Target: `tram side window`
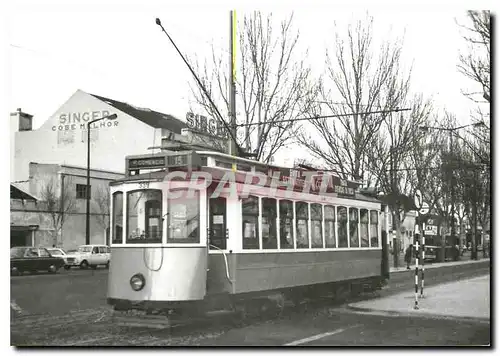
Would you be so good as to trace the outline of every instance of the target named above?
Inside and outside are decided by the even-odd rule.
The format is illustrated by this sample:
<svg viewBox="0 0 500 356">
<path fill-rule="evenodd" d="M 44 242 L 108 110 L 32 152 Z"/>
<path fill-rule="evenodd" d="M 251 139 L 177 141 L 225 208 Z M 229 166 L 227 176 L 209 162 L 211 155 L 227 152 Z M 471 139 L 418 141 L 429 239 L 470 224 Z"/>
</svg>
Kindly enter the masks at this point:
<svg viewBox="0 0 500 356">
<path fill-rule="evenodd" d="M 345 207 L 337 207 L 338 230 L 338 246 L 341 247 L 348 247 L 347 223 L 347 208 Z"/>
<path fill-rule="evenodd" d="M 161 190 L 155 190 L 149 189 L 147 190 L 138 190 L 127 193 L 127 243 L 161 243 L 162 239 L 161 229 L 162 223 L 161 219 L 162 205 L 162 194 Z"/>
<path fill-rule="evenodd" d="M 368 210 L 364 209 L 360 209 L 360 229 L 361 247 L 369 247 L 369 237 L 368 233 L 369 225 L 369 221 Z"/>
<path fill-rule="evenodd" d="M 259 206 L 259 202 L 258 197 L 252 196 L 247 197 L 249 198 L 242 198 L 242 218 L 243 224 L 242 228 L 243 244 L 243 249 L 259 249 L 259 235 L 258 226 Z"/>
<path fill-rule="evenodd" d="M 262 210 L 261 214 L 262 220 L 262 239 L 263 249 L 277 249 L 277 218 L 276 199 L 270 198 L 262 198 Z"/>
<path fill-rule="evenodd" d="M 297 202 L 295 206 L 296 208 L 296 219 L 297 241 L 297 248 L 300 249 L 309 248 L 309 239 L 308 222 L 309 216 L 308 207 L 308 203 L 302 202 Z"/>
<path fill-rule="evenodd" d="M 323 248 L 322 233 L 322 204 L 311 204 L 311 248 Z"/>
<path fill-rule="evenodd" d="M 280 249 L 294 249 L 293 234 L 293 220 L 294 216 L 293 209 L 293 202 L 285 200 L 281 200 L 279 203 L 280 209 Z"/>
<path fill-rule="evenodd" d="M 325 236 L 325 247 L 328 248 L 335 248 L 336 246 L 335 227 L 335 208 L 332 206 L 325 206 L 324 211 Z"/>
<path fill-rule="evenodd" d="M 349 211 L 349 227 L 350 247 L 354 248 L 355 247 L 359 247 L 359 234 L 358 223 L 359 219 L 358 214 L 358 209 L 354 208 L 350 208 Z"/>
<path fill-rule="evenodd" d="M 378 247 L 378 212 L 373 210 L 371 211 L 370 212 L 370 237 L 371 247 Z"/>
<path fill-rule="evenodd" d="M 168 203 L 168 226 L 167 243 L 200 243 L 200 227 L 199 229 L 200 220 L 199 191 L 193 191 L 185 189 L 169 190 Z"/>
<path fill-rule="evenodd" d="M 113 234 L 112 239 L 112 244 L 119 244 L 123 243 L 123 192 L 114 192 L 113 195 L 112 205 L 113 213 L 111 218 L 112 234 Z"/>
</svg>

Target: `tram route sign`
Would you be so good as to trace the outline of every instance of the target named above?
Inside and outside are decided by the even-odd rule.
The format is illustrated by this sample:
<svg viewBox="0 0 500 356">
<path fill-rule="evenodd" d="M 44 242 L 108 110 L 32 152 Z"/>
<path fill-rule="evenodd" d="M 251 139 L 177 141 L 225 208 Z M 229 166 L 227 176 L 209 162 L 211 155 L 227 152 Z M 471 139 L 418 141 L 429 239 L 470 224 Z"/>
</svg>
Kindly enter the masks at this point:
<svg viewBox="0 0 500 356">
<path fill-rule="evenodd" d="M 145 157 L 143 158 L 137 158 L 129 159 L 128 162 L 128 166 L 129 170 L 136 169 L 149 169 L 160 168 L 165 167 L 165 157 Z"/>
<path fill-rule="evenodd" d="M 201 165 L 201 160 L 199 156 L 191 151 L 184 152 L 175 154 L 169 154 L 134 156 L 128 156 L 126 159 L 126 168 L 129 175 L 133 171 L 136 175 L 140 170 L 161 169 L 165 169 L 177 167 L 186 167 L 190 170 L 193 166 L 197 166 Z"/>
</svg>

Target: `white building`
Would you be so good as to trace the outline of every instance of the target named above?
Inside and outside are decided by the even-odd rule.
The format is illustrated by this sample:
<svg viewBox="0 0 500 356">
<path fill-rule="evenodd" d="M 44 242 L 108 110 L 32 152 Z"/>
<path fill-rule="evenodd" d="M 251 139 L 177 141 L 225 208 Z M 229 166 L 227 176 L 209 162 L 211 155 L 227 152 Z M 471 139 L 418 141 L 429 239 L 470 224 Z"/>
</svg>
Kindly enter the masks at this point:
<svg viewBox="0 0 500 356">
<path fill-rule="evenodd" d="M 33 116 L 18 110 L 10 115 L 11 135 L 11 190 L 16 192 L 11 198 L 11 244 L 53 245 L 56 241 L 53 237 L 54 226 L 50 223 L 42 192 L 50 181 L 59 196 L 63 190 L 68 192 L 75 201 L 75 209 L 65 220 L 61 235 L 57 240 L 58 244 L 68 249 L 85 243 L 87 142 L 87 133 L 88 122 L 112 114 L 117 114 L 117 120 L 101 120 L 90 125 L 91 159 L 91 189 L 91 242 L 100 243 L 106 242 L 106 228 L 99 224 L 98 194 L 107 188 L 109 182 L 124 175 L 125 169 L 125 156 L 152 153 L 154 147 L 168 146 L 172 141 L 198 145 L 205 148 L 212 143 L 220 146 L 221 140 L 208 135 L 200 135 L 198 131 L 190 130 L 185 121 L 163 113 L 77 90 L 62 106 L 37 129 L 33 131 L 32 124 Z"/>
</svg>

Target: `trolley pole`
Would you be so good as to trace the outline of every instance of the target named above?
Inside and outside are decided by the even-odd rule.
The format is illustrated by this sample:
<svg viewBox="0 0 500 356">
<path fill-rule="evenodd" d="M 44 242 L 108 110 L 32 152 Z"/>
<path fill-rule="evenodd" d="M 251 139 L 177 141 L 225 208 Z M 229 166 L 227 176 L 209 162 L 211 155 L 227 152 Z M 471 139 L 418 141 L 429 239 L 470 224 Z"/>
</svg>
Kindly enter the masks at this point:
<svg viewBox="0 0 500 356">
<path fill-rule="evenodd" d="M 418 280 L 419 252 L 419 245 L 418 236 L 416 242 L 416 257 L 415 276 L 415 302 L 414 309 L 419 309 L 418 304 Z"/>
</svg>

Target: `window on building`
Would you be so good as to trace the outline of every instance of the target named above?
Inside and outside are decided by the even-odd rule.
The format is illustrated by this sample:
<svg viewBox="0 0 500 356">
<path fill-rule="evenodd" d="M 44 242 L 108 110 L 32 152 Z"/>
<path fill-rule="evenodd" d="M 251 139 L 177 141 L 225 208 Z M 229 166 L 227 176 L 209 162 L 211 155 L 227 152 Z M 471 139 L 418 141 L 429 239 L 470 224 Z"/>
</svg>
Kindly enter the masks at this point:
<svg viewBox="0 0 500 356">
<path fill-rule="evenodd" d="M 339 206 L 341 207 L 337 207 L 337 211 L 338 231 L 338 247 L 348 247 L 348 241 L 347 220 L 347 208 L 345 207 Z"/>
<path fill-rule="evenodd" d="M 121 244 L 123 241 L 123 192 L 114 192 L 113 195 L 112 204 L 112 208 L 113 212 L 111 217 L 112 235 L 112 244 Z"/>
<path fill-rule="evenodd" d="M 242 228 L 243 244 L 243 249 L 260 249 L 259 238 L 258 224 L 259 208 L 259 201 L 258 197 L 254 196 L 250 196 L 242 199 L 242 220 L 243 224 Z"/>
<path fill-rule="evenodd" d="M 193 195 L 193 190 L 183 189 L 170 190 L 168 197 L 168 226 L 167 243 L 200 243 L 200 212 L 199 191 L 195 190 Z"/>
<path fill-rule="evenodd" d="M 161 190 L 148 189 L 144 190 L 138 190 L 127 193 L 127 228 L 126 243 L 161 243 L 161 210 L 162 194 Z"/>
<path fill-rule="evenodd" d="M 364 209 L 360 209 L 360 231 L 361 247 L 369 247 L 369 219 L 368 210 Z"/>
<path fill-rule="evenodd" d="M 350 247 L 355 248 L 355 247 L 359 247 L 359 231 L 358 221 L 359 223 L 358 209 L 356 208 L 350 208 L 349 211 L 349 229 Z"/>
<path fill-rule="evenodd" d="M 262 198 L 262 209 L 261 213 L 262 229 L 262 239 L 263 249 L 277 249 L 277 210 L 276 199 L 270 198 Z"/>
<path fill-rule="evenodd" d="M 378 212 L 373 210 L 371 211 L 370 212 L 370 239 L 371 247 L 378 247 L 379 240 L 378 235 Z"/>
<path fill-rule="evenodd" d="M 334 248 L 336 247 L 335 224 L 335 208 L 332 206 L 325 206 L 324 209 L 324 213 L 325 235 L 325 247 L 330 248 Z"/>
<path fill-rule="evenodd" d="M 311 204 L 311 248 L 323 248 L 322 227 L 322 221 L 323 217 L 322 210 L 322 204 Z"/>
<path fill-rule="evenodd" d="M 87 199 L 87 185 L 80 184 L 76 184 L 76 199 Z M 89 194 L 91 194 L 91 186 L 89 186 L 89 190 L 88 188 Z M 88 195 L 90 196 L 92 195 Z"/>
<path fill-rule="evenodd" d="M 309 248 L 309 231 L 308 226 L 309 216 L 308 207 L 308 203 L 302 202 L 295 202 L 296 214 L 296 219 L 297 241 L 297 248 L 300 249 Z"/>
<path fill-rule="evenodd" d="M 293 209 L 293 202 L 285 200 L 279 200 L 280 212 L 280 249 L 294 249 L 293 235 L 293 220 L 294 216 Z"/>
</svg>

